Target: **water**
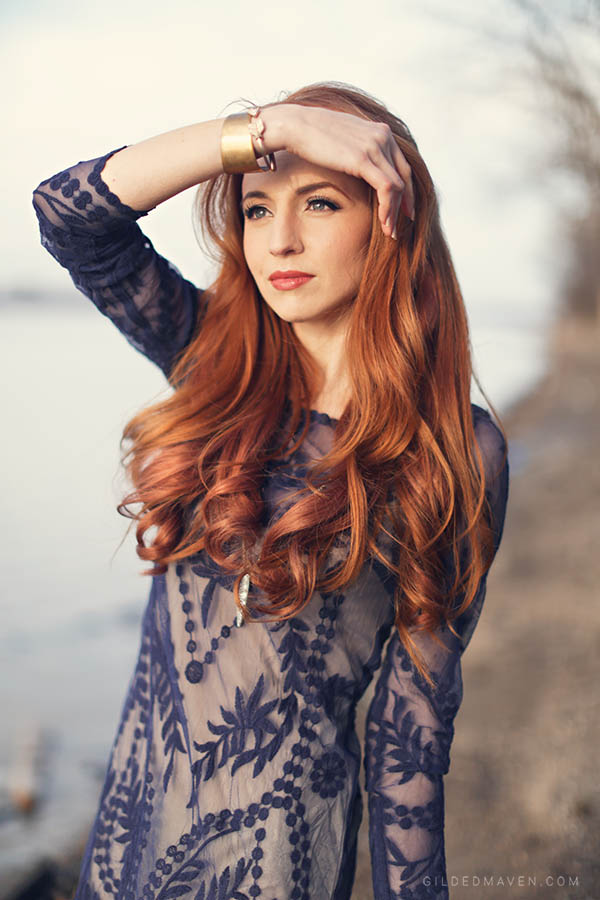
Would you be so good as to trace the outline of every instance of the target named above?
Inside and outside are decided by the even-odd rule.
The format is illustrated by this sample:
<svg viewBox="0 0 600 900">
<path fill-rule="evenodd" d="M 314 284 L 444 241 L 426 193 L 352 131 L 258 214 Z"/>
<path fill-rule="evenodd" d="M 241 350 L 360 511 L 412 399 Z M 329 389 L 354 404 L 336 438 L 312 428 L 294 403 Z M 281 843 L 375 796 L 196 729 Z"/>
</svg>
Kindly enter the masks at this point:
<svg viewBox="0 0 600 900">
<path fill-rule="evenodd" d="M 128 524 L 114 509 L 123 492 L 118 476 L 118 442 L 126 420 L 167 388 L 163 374 L 130 346 L 87 300 L 75 292 L 62 299 L 4 299 L 0 306 L 0 350 L 3 363 L 3 440 L 0 452 L 3 480 L 0 538 L 2 572 L 0 658 L 0 706 L 4 726 L 0 738 L 0 793 L 2 797 L 19 733 L 33 723 L 47 735 L 43 801 L 36 816 L 28 820 L 13 818 L 0 798 L 0 877 L 62 848 L 87 830 L 95 810 L 104 770 L 138 648 L 140 621 L 150 584 L 139 572 L 145 565 L 136 557 L 132 533 L 116 551 Z M 544 330 L 540 324 L 504 326 L 476 319 L 472 324 L 472 341 L 479 378 L 500 414 L 542 375 L 545 367 Z M 473 401 L 486 405 L 474 388 Z"/>
</svg>

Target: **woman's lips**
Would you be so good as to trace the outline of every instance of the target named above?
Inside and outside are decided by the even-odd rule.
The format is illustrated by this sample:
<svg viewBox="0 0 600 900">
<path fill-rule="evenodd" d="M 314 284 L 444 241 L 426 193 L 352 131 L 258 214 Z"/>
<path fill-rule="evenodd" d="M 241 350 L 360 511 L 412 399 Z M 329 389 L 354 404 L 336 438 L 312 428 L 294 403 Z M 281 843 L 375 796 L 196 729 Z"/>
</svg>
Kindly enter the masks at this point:
<svg viewBox="0 0 600 900">
<path fill-rule="evenodd" d="M 315 276 L 304 273 L 283 274 L 275 273 L 268 278 L 277 290 L 291 290 L 299 287 Z"/>
</svg>

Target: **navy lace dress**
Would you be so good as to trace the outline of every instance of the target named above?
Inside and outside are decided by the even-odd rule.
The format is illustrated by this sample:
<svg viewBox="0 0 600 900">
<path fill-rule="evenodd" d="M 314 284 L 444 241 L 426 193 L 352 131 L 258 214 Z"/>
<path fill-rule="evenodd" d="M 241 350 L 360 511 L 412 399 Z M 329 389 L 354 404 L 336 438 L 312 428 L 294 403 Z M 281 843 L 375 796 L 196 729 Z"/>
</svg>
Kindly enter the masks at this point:
<svg viewBox="0 0 600 900">
<path fill-rule="evenodd" d="M 448 897 L 445 868 L 443 775 L 448 772 L 455 717 L 462 699 L 461 658 L 481 612 L 487 584 L 482 580 L 475 603 L 456 624 L 460 639 L 444 628 L 439 635 L 451 652 L 445 654 L 430 637 L 416 639 L 439 684 L 433 692 L 419 675 L 393 629 L 392 586 L 385 570 L 371 559 L 354 585 L 336 593 L 316 593 L 301 614 L 283 622 L 246 623 L 237 628 L 232 579 L 202 552 L 153 578 L 143 621 L 138 660 L 126 696 L 95 819 L 86 848 L 76 898 L 227 900 L 261 897 L 265 900 L 349 900 L 355 873 L 357 834 L 364 810 L 358 777 L 362 752 L 355 728 L 355 707 L 376 673 L 378 682 L 368 711 L 364 751 L 373 885 L 376 899 Z M 135 221 L 146 214 L 124 205 L 102 180 L 103 165 L 115 150 L 98 159 L 82 161 L 42 182 L 33 193 L 43 246 L 69 271 L 75 284 L 132 344 L 167 373 L 202 319 L 203 294 L 154 249 Z M 290 462 L 271 467 L 263 489 L 268 516 L 275 516 L 311 461 L 330 448 L 337 420 L 312 410 L 308 435 Z M 508 491 L 508 464 L 494 480 L 505 449 L 501 433 L 486 411 L 472 404 L 476 435 L 490 477 L 488 495 L 495 515 L 496 550 L 502 535 Z"/>
</svg>

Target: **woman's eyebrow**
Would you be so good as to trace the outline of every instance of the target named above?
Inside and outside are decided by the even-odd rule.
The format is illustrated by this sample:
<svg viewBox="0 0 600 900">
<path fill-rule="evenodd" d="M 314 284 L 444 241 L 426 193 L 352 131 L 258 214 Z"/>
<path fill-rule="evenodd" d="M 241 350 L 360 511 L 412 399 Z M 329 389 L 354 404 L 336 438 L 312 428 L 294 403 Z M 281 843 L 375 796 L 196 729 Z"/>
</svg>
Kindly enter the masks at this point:
<svg viewBox="0 0 600 900">
<path fill-rule="evenodd" d="M 327 181 L 323 181 L 319 182 L 313 183 L 304 186 L 297 189 L 295 193 L 300 196 L 313 191 L 327 187 L 333 188 L 341 193 L 349 199 L 351 199 L 339 186 Z M 269 195 L 265 191 L 255 190 L 243 194 L 242 201 L 246 200 L 249 198 L 256 198 L 269 199 Z"/>
</svg>

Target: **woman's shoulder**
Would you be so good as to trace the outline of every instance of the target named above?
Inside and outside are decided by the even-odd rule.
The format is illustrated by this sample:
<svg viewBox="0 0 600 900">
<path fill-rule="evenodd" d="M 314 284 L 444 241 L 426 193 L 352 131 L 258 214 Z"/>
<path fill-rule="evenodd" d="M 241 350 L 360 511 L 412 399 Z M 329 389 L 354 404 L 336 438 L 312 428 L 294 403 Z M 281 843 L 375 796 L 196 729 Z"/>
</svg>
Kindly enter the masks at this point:
<svg viewBox="0 0 600 900">
<path fill-rule="evenodd" d="M 508 459 L 509 447 L 504 433 L 492 417 L 488 410 L 476 404 L 471 403 L 474 432 L 482 456 L 488 487 L 492 484 L 504 483 L 508 478 Z"/>
<path fill-rule="evenodd" d="M 499 426 L 493 419 L 489 411 L 475 403 L 471 403 L 472 420 L 476 436 L 480 444 L 484 442 L 492 449 L 495 447 L 503 452 L 507 446 L 505 436 Z"/>
<path fill-rule="evenodd" d="M 475 403 L 471 402 L 471 409 L 474 420 L 479 418 L 483 416 L 483 417 L 491 420 L 491 415 L 489 411 Z"/>
</svg>

